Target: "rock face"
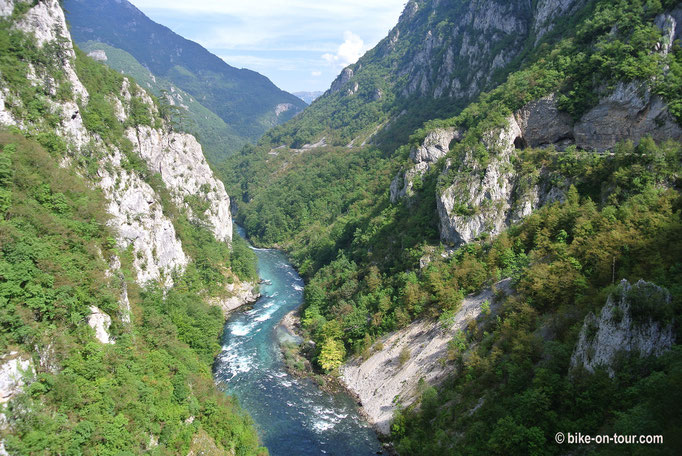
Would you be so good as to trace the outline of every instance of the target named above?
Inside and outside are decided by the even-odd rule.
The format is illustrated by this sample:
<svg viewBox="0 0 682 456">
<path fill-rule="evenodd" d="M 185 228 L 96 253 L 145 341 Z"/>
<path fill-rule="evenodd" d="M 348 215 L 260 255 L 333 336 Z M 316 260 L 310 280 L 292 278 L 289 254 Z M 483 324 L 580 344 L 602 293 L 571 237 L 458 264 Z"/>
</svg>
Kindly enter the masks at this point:
<svg viewBox="0 0 682 456">
<path fill-rule="evenodd" d="M 341 90 L 342 87 L 348 83 L 353 76 L 355 72 L 350 68 L 344 68 L 340 74 L 332 83 L 328 92 L 331 93 L 335 93 Z"/>
<path fill-rule="evenodd" d="M 106 62 L 108 59 L 106 52 L 102 50 L 96 50 L 89 53 L 87 55 L 97 61 Z"/>
<path fill-rule="evenodd" d="M 413 148 L 410 153 L 410 158 L 413 164 L 410 168 L 398 174 L 391 183 L 390 190 L 391 203 L 395 203 L 400 199 L 413 194 L 413 189 L 414 179 L 419 176 L 422 176 L 431 169 L 432 165 L 449 152 L 451 144 L 453 140 L 459 140 L 460 136 L 459 132 L 453 128 L 447 129 L 437 129 L 430 132 L 419 147 Z"/>
<path fill-rule="evenodd" d="M 485 233 L 493 237 L 500 233 L 511 224 L 522 219 L 544 204 L 563 199 L 563 191 L 540 184 L 536 176 L 525 182 L 516 175 L 511 160 L 524 134 L 515 117 L 510 116 L 507 127 L 485 133 L 482 142 L 491 157 L 483 168 L 470 149 L 465 151 L 463 161 L 456 166 L 449 160 L 443 173 L 446 177 L 453 169 L 455 176 L 453 183 L 437 196 L 437 208 L 439 213 L 441 237 L 444 241 L 454 244 L 468 243 Z"/>
<path fill-rule="evenodd" d="M 669 113 L 666 105 L 660 97 L 651 94 L 645 85 L 634 83 L 619 84 L 613 93 L 603 98 L 597 106 L 588 112 L 574 126 L 569 115 L 559 111 L 553 94 L 528 104 L 507 119 L 508 127 L 484 134 L 481 141 L 491 158 L 483 170 L 471 151 L 467 151 L 462 162 L 457 164 L 450 161 L 443 172 L 443 180 L 454 170 L 454 177 L 448 187 L 436 196 L 442 240 L 454 244 L 468 243 L 484 233 L 495 236 L 513 223 L 520 220 L 545 204 L 563 199 L 568 183 L 560 187 L 551 187 L 533 182 L 523 183 L 514 172 L 512 161 L 517 149 L 552 146 L 561 151 L 571 144 L 582 149 L 603 152 L 611 149 L 619 142 L 630 140 L 636 144 L 647 135 L 660 142 L 669 139 L 682 140 L 682 130 Z M 391 197 L 397 199 L 410 191 L 409 183 L 404 184 L 405 191 L 398 189 L 397 179 L 391 186 Z M 421 165 L 417 164 L 414 168 L 405 172 L 405 180 L 418 173 Z"/>
<path fill-rule="evenodd" d="M 660 51 L 665 55 L 669 54 L 675 41 L 682 38 L 682 7 L 678 7 L 668 13 L 661 14 L 655 18 L 655 25 L 663 31 L 663 40 L 660 44 Z"/>
<path fill-rule="evenodd" d="M 111 317 L 95 306 L 91 306 L 90 309 L 91 313 L 88 318 L 88 324 L 95 332 L 95 336 L 102 344 L 110 344 L 114 343 L 109 334 L 109 328 L 111 324 Z"/>
<path fill-rule="evenodd" d="M 600 104 L 585 114 L 575 126 L 574 131 L 575 141 L 577 146 L 588 150 L 605 151 L 614 147 L 618 141 L 631 140 L 636 143 L 643 137 L 650 135 L 655 141 L 662 141 L 667 139 L 682 140 L 682 130 L 668 112 L 667 107 L 663 100 L 658 96 L 651 94 L 649 88 L 643 84 L 631 83 L 619 83 L 613 93 L 601 99 Z"/>
<path fill-rule="evenodd" d="M 548 32 L 553 28 L 553 21 L 562 16 L 566 16 L 576 12 L 588 2 L 585 0 L 539 0 L 537 3 L 534 30 L 537 37 L 536 43 Z"/>
<path fill-rule="evenodd" d="M 282 114 L 291 110 L 296 110 L 297 108 L 296 106 L 290 103 L 281 103 L 276 106 L 275 107 L 275 115 L 278 117 Z"/>
<path fill-rule="evenodd" d="M 505 2 L 491 1 L 486 3 L 476 2 L 468 2 L 457 6 L 457 21 L 453 31 L 454 40 L 448 35 L 444 35 L 433 29 L 426 30 L 420 40 L 422 44 L 417 49 L 409 64 L 403 68 L 399 76 L 406 77 L 407 81 L 401 93 L 405 98 L 413 95 L 470 99 L 478 93 L 489 80 L 494 71 L 508 64 L 515 55 L 514 49 L 521 49 L 525 37 L 530 31 L 532 13 L 527 2 Z M 439 2 L 413 2 L 417 8 L 413 14 L 418 18 L 432 10 L 441 15 L 446 14 L 441 10 L 447 7 Z M 495 51 L 496 45 L 504 39 L 510 39 L 514 42 L 502 50 Z M 465 76 L 457 74 L 456 68 L 466 67 L 470 69 Z M 455 46 L 450 41 L 461 42 L 460 46 Z"/>
<path fill-rule="evenodd" d="M 77 76 L 72 62 L 75 57 L 75 53 L 62 10 L 58 0 L 47 0 L 39 2 L 25 14 L 26 15 L 13 25 L 16 29 L 35 35 L 38 45 L 44 45 L 48 42 L 56 46 L 57 51 L 55 55 L 67 81 L 70 85 L 74 96 L 86 101 L 88 97 L 87 91 Z M 67 137 L 80 146 L 86 141 L 87 133 L 84 128 L 77 104 L 72 101 L 55 101 L 48 98 L 47 101 L 52 111 L 58 113 L 61 121 L 57 129 L 58 134 Z M 0 91 L 0 124 L 23 126 L 23 120 L 15 118 L 7 104 L 9 92 L 8 88 L 2 87 Z M 52 95 L 56 95 L 56 83 L 49 75 L 39 77 L 34 73 L 28 76 L 31 84 L 50 88 Z M 0 0 L 0 17 L 6 17 L 11 14 L 17 1 L 13 0 Z M 12 97 L 14 103 L 18 103 L 16 97 Z"/>
<path fill-rule="evenodd" d="M 14 2 L 11 0 L 0 0 L 0 16 L 5 17 L 6 17 L 12 14 L 14 7 Z"/>
<path fill-rule="evenodd" d="M 587 316 L 571 359 L 571 369 L 582 366 L 591 373 L 598 367 L 605 367 L 612 378 L 615 374 L 613 366 L 617 356 L 621 353 L 639 354 L 640 357 L 658 356 L 670 349 L 675 341 L 672 322 L 664 323 L 657 321 L 650 315 L 640 316 L 640 321 L 634 321 L 632 309 L 634 299 L 650 301 L 655 305 L 670 305 L 670 295 L 667 290 L 642 280 L 632 286 L 624 279 L 619 286 L 618 295 L 609 297 L 598 318 L 592 312 Z"/>
<path fill-rule="evenodd" d="M 25 376 L 31 377 L 33 373 L 33 366 L 31 360 L 26 356 L 22 356 L 17 352 L 11 352 L 0 358 L 0 404 L 3 404 L 22 391 L 25 384 Z"/>
<path fill-rule="evenodd" d="M 193 135 L 178 133 L 170 133 L 144 126 L 128 129 L 127 135 L 134 145 L 137 153 L 146 160 L 152 170 L 159 172 L 166 186 L 170 190 L 175 204 L 188 210 L 191 218 L 197 221 L 205 219 L 216 239 L 225 242 L 230 242 L 232 238 L 232 219 L 230 211 L 230 200 L 221 181 L 216 179 L 204 157 L 201 146 Z M 199 196 L 207 205 L 207 209 L 201 214 L 194 214 L 186 199 Z"/>
<path fill-rule="evenodd" d="M 112 217 L 110 223 L 117 235 L 119 245 L 124 249 L 132 246 L 138 284 L 143 285 L 157 280 L 167 287 L 172 286 L 172 272 L 182 272 L 190 259 L 185 254 L 172 222 L 164 213 L 160 197 L 138 171 L 125 166 L 127 158 L 119 149 L 86 130 L 76 102 L 57 99 L 56 88 L 45 97 L 53 112 L 59 113 L 62 120 L 56 132 L 66 139 L 74 154 L 91 154 L 95 151 L 106 150 L 100 160 L 96 183 L 104 192 L 109 201 L 108 210 Z M 141 155 L 151 170 L 159 172 L 176 205 L 185 209 L 193 220 L 206 224 L 218 240 L 230 243 L 232 236 L 232 221 L 229 209 L 230 202 L 222 183 L 215 179 L 203 155 L 201 147 L 193 136 L 142 126 L 128 129 L 126 134 L 134 146 L 133 152 Z M 47 0 L 36 3 L 14 26 L 23 31 L 35 35 L 39 44 L 58 43 L 60 63 L 75 98 L 85 103 L 89 97 L 87 91 L 76 75 L 74 65 L 75 53 L 59 0 Z M 138 97 L 152 114 L 157 112 L 150 95 L 125 78 L 120 96 L 111 100 L 118 120 L 124 122 L 130 117 L 132 97 Z M 23 119 L 15 119 L 10 106 L 6 106 L 10 88 L 0 86 L 0 123 L 27 128 Z M 35 71 L 29 81 L 36 86 L 54 87 L 55 83 L 50 76 Z M 11 0 L 0 0 L 0 13 L 6 16 L 12 12 L 15 2 Z M 193 213 L 196 207 L 201 208 L 202 213 Z"/>
<path fill-rule="evenodd" d="M 572 119 L 567 113 L 561 112 L 557 108 L 555 95 L 552 94 L 539 100 L 532 102 L 525 106 L 514 114 L 514 118 L 518 124 L 521 134 L 519 138 L 520 144 L 525 147 L 545 147 L 551 145 L 561 148 L 572 143 L 574 138 L 572 126 Z"/>
<path fill-rule="evenodd" d="M 416 95 L 438 98 L 471 99 L 483 90 L 497 71 L 503 69 L 520 51 L 528 37 L 535 35 L 537 39 L 552 29 L 556 19 L 573 13 L 586 4 L 586 0 L 542 0 L 537 2 L 513 1 L 460 2 L 456 3 L 437 1 L 424 2 L 412 0 L 406 6 L 398 25 L 377 48 L 377 55 L 388 55 L 401 48 L 401 42 L 409 41 L 414 50 L 404 56 L 400 66 L 401 70 L 398 76 L 405 81 L 401 88 L 401 95 L 405 97 Z M 448 18 L 448 26 L 429 22 L 431 18 Z M 460 72 L 460 68 L 468 68 L 467 72 Z M 414 33 L 421 33 L 420 37 L 414 37 Z"/>
<path fill-rule="evenodd" d="M 411 405 L 420 395 L 418 387 L 421 378 L 428 385 L 437 385 L 451 375 L 453 367 L 451 363 L 440 364 L 440 359 L 446 359 L 448 352 L 448 344 L 457 332 L 464 330 L 469 321 L 477 319 L 482 314 L 482 304 L 487 301 L 494 306 L 493 291 L 489 289 L 479 294 L 465 298 L 450 327 L 445 329 L 437 322 L 423 320 L 413 323 L 407 327 L 384 337 L 373 347 L 374 353 L 367 359 L 353 358 L 340 368 L 341 379 L 348 389 L 359 397 L 363 409 L 370 421 L 381 434 L 389 434 L 391 421 L 396 407 L 396 397 L 405 406 Z M 505 292 L 509 289 L 510 281 L 506 280 L 496 284 L 497 289 Z M 409 351 L 409 358 L 401 364 L 399 360 L 401 352 Z M 384 346 L 380 349 L 376 349 L 378 343 Z"/>
<path fill-rule="evenodd" d="M 229 293 L 227 297 L 217 298 L 211 301 L 211 304 L 220 307 L 226 317 L 234 310 L 244 305 L 256 302 L 260 297 L 261 295 L 258 291 L 258 284 L 251 282 L 244 282 L 236 280 L 232 283 L 227 285 L 225 290 Z"/>
<path fill-rule="evenodd" d="M 109 223 L 118 234 L 118 242 L 125 249 L 132 245 L 134 253 L 134 264 L 137 274 L 137 282 L 143 285 L 151 281 L 158 280 L 168 287 L 172 286 L 172 272 L 183 271 L 189 260 L 183 250 L 182 245 L 176 234 L 172 221 L 164 215 L 160 199 L 151 186 L 142 180 L 137 174 L 121 168 L 122 155 L 118 150 L 107 159 L 113 166 L 114 172 L 109 172 L 107 166 L 99 169 L 100 178 L 99 184 L 109 201 L 108 210 L 112 217 Z"/>
</svg>

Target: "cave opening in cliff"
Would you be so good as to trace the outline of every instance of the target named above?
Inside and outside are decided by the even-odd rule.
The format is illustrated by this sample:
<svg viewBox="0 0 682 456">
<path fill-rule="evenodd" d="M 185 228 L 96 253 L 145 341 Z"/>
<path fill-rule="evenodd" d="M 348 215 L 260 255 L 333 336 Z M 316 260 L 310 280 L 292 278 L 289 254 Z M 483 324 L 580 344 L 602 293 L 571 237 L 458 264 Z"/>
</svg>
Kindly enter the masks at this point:
<svg viewBox="0 0 682 456">
<path fill-rule="evenodd" d="M 514 145 L 517 150 L 521 150 L 525 149 L 529 146 L 528 145 L 526 141 L 523 137 L 519 136 L 514 141 Z"/>
</svg>

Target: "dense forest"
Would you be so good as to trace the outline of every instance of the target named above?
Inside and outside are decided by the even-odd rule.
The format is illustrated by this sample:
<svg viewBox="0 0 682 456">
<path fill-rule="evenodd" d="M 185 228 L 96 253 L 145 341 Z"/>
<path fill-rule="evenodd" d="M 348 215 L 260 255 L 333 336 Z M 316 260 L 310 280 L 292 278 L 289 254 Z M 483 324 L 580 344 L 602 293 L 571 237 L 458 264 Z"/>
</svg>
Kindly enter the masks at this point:
<svg viewBox="0 0 682 456">
<path fill-rule="evenodd" d="M 680 389 L 680 347 L 659 358 L 624 357 L 612 379 L 603 371 L 568 374 L 570 358 L 586 315 L 600 310 L 621 279 L 650 281 L 670 290 L 672 301 L 633 305 L 633 312 L 674 327 L 679 341 L 682 254 L 675 240 L 682 234 L 680 180 L 682 149 L 678 141 L 625 140 L 604 153 L 571 147 L 516 148 L 510 165 L 521 186 L 539 182 L 565 186 L 565 198 L 541 208 L 496 237 L 482 235 L 471 244 L 450 246 L 441 241 L 435 195 L 443 192 L 462 173 L 484 173 L 497 152 L 484 147 L 484 136 L 505 126 L 510 115 L 532 101 L 555 93 L 559 110 L 578 120 L 621 84 L 633 82 L 663 99 L 679 124 L 682 99 L 682 47 L 672 42 L 670 53 L 658 52 L 665 39 L 655 17 L 680 5 L 675 1 L 637 1 L 589 1 L 575 14 L 562 20 L 542 40 L 531 35 L 528 48 L 507 67 L 508 75 L 497 87 L 454 109 L 454 116 L 444 118 L 431 99 L 408 97 L 412 112 L 426 112 L 421 129 L 399 121 L 400 133 L 385 141 L 380 132 L 367 146 L 356 143 L 402 107 L 402 97 L 385 84 L 392 79 L 382 73 L 382 44 L 361 59 L 362 69 L 345 87 L 360 86 L 358 93 L 329 91 L 298 118 L 269 132 L 257 146 L 249 146 L 227 160 L 221 169 L 232 195 L 241 195 L 238 217 L 256 244 L 284 247 L 307 280 L 302 318 L 305 333 L 316 342 L 311 358 L 321 370 L 333 373 L 349 356 L 369 357 L 381 336 L 423 317 L 446 324 L 458 309 L 463 297 L 511 277 L 514 291 L 488 319 L 453 338 L 448 360 L 457 374 L 435 389 L 425 384 L 421 400 L 396 413 L 391 435 L 400 454 L 561 454 L 553 439 L 556 430 L 598 429 L 626 434 L 665 433 L 665 448 L 652 448 L 650 454 L 673 454 L 682 448 L 674 430 L 682 426 L 682 416 L 669 395 Z M 414 195 L 391 204 L 389 184 L 398 171 L 410 166 L 409 153 L 420 145 L 431 130 L 454 127 L 461 135 L 446 156 L 413 182 Z M 461 163 L 473 157 L 475 164 L 463 171 L 448 163 Z M 473 216 L 479 208 L 463 206 L 455 210 Z M 303 145 L 317 142 L 324 135 L 328 145 L 312 148 Z M 379 100 L 370 96 L 376 88 L 385 95 Z M 601 453 L 617 452 L 623 448 L 604 447 Z"/>
<path fill-rule="evenodd" d="M 131 38 L 124 32 L 131 22 L 107 22 L 101 14 L 92 30 L 85 26 L 90 8 L 114 12 L 122 2 L 66 2 L 82 8 L 76 29 L 87 50 L 73 49 L 59 1 L 14 2 L 0 21 L 0 231 L 0 345 L 3 366 L 24 365 L 20 382 L 0 406 L 0 453 L 36 455 L 221 454 L 266 455 L 251 418 L 232 397 L 216 389 L 212 369 L 226 316 L 213 303 L 229 296 L 232 284 L 258 282 L 255 254 L 241 237 L 217 240 L 208 193 L 224 194 L 224 223 L 232 223 L 227 195 L 206 182 L 193 194 L 177 192 L 190 184 L 195 162 L 171 175 L 143 154 L 140 142 L 195 129 L 207 131 L 214 166 L 237 210 L 236 217 L 255 246 L 283 249 L 306 281 L 300 313 L 301 351 L 317 373 L 341 377 L 346 363 L 360 363 L 385 349 L 382 341 L 419 321 L 447 332 L 469 296 L 488 290 L 493 297 L 448 340 L 446 356 L 431 362 L 447 369 L 448 377 L 435 385 L 419 380 L 417 400 L 405 402 L 396 394 L 387 439 L 400 455 L 680 454 L 682 421 L 682 243 L 682 45 L 682 4 L 675 0 L 409 1 L 397 26 L 377 46 L 341 73 L 328 91 L 297 116 L 223 160 L 219 143 L 238 127 L 245 136 L 230 146 L 256 139 L 273 120 L 269 101 L 292 98 L 253 73 L 227 67 L 202 49 L 176 66 L 166 59 L 175 44 L 199 48 L 164 28 L 158 50 L 146 45 L 154 27 L 135 9 L 127 12 L 147 25 Z M 642 357 L 635 349 L 620 350 L 610 363 L 590 367 L 575 361 L 582 343 L 591 359 L 601 327 L 626 323 L 629 332 L 645 339 L 668 330 L 671 342 Z M 663 445 L 559 445 L 556 432 L 664 436 Z M 553 116 L 551 127 L 565 132 L 548 142 L 527 143 L 519 123 L 528 128 L 531 111 Z M 166 92 L 179 87 L 194 100 L 188 120 Z M 248 104 L 249 81 L 273 97 L 251 104 L 240 118 L 236 106 Z M 436 158 L 422 159 L 433 136 L 452 134 Z M 596 131 L 576 129 L 602 112 L 612 122 Z M 293 344 L 285 348 L 292 368 L 306 368 Z M 631 102 L 639 108 L 617 119 L 609 108 Z M 150 232 L 165 243 L 145 245 L 133 242 Z M 402 366 L 413 354 L 405 350 L 387 364 Z M 106 50 L 108 65 L 87 56 L 92 50 Z M 161 158 L 169 157 L 179 136 L 161 146 Z M 472 236 L 448 236 L 447 229 L 466 230 Z M 606 147 L 583 147 L 588 136 Z M 48 13 L 25 18 L 42 7 Z"/>
<path fill-rule="evenodd" d="M 75 62 L 71 62 L 63 42 L 39 44 L 34 36 L 13 26 L 37 3 L 17 3 L 11 16 L 0 21 L 0 77 L 6 94 L 11 94 L 5 105 L 24 127 L 3 127 L 0 137 L 0 344 L 5 360 L 28 353 L 33 367 L 24 373 L 26 388 L 3 406 L 2 447 L 12 454 L 52 455 L 57 454 L 180 454 L 208 449 L 242 455 L 268 453 L 260 446 L 252 421 L 236 402 L 214 388 L 211 368 L 224 322 L 220 309 L 207 305 L 207 297 L 222 294 L 228 281 L 256 279 L 253 254 L 239 238 L 231 245 L 217 241 L 204 223 L 189 218 L 187 211 L 174 204 L 159 174 L 151 171 L 124 134 L 126 128 L 147 125 L 165 128 L 164 109 L 156 100 L 151 107 L 138 87 L 129 101 L 130 117 L 122 122 L 116 115 L 115 103 L 123 96 L 124 77 L 77 50 Z M 137 285 L 133 246 L 122 248 L 111 226 L 105 194 L 95 186 L 104 159 L 118 148 L 126 157 L 117 173 L 136 173 L 157 191 L 165 214 L 170 218 L 192 262 L 175 277 L 175 287 L 166 290 L 159 282 Z M 66 137 L 58 134 L 61 118 L 54 103 L 77 101 L 85 126 L 94 139 L 79 151 Z M 87 321 L 94 308 L 111 316 L 108 337 L 116 343 L 99 343 Z M 74 64 L 77 76 L 89 92 L 88 102 L 74 92 L 63 63 Z M 47 76 L 54 86 L 28 83 L 33 78 Z M 200 209 L 202 198 L 189 201 Z M 129 309 L 122 307 L 122 292 Z"/>
</svg>

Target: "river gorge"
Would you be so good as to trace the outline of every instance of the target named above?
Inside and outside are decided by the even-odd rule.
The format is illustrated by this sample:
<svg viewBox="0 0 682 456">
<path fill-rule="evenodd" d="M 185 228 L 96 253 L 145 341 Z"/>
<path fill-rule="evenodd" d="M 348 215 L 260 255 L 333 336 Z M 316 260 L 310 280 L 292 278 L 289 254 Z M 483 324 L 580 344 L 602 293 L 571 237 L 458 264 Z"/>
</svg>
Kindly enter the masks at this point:
<svg viewBox="0 0 682 456">
<path fill-rule="evenodd" d="M 380 451 L 381 445 L 372 429 L 360 415 L 352 398 L 343 393 L 331 394 L 322 390 L 310 379 L 293 377 L 286 370 L 279 346 L 280 342 L 293 337 L 278 324 L 284 316 L 302 304 L 304 283 L 281 251 L 265 249 L 255 249 L 257 255 L 262 297 L 250 308 L 237 311 L 231 314 L 225 326 L 222 343 L 223 348 L 216 360 L 214 368 L 215 380 L 226 393 L 234 395 L 253 418 L 262 441 L 273 456 L 308 455 L 372 455 Z"/>
</svg>

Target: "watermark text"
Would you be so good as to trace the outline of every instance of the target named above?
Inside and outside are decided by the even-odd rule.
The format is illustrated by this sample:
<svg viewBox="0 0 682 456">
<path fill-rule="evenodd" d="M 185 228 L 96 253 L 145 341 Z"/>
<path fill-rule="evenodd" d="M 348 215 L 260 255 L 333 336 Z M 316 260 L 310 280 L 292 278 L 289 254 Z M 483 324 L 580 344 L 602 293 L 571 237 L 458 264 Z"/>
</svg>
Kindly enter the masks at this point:
<svg viewBox="0 0 682 456">
<path fill-rule="evenodd" d="M 555 441 L 559 444 L 598 444 L 637 444 L 642 445 L 659 444 L 663 443 L 663 435 L 633 435 L 609 434 L 588 435 L 577 432 L 569 432 L 567 433 L 559 432 L 555 434 Z"/>
</svg>

